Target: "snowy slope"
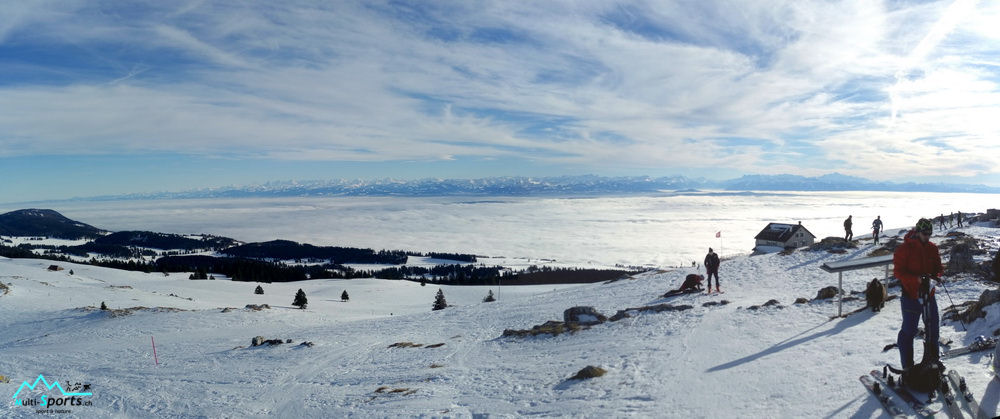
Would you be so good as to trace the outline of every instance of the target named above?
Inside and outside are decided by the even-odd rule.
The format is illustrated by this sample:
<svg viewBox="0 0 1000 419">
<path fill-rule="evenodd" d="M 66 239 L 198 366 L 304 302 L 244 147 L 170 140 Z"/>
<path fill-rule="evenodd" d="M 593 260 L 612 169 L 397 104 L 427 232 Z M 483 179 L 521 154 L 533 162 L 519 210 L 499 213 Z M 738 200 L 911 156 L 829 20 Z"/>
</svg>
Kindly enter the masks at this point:
<svg viewBox="0 0 1000 419">
<path fill-rule="evenodd" d="M 668 303 L 693 305 L 693 310 L 644 314 L 567 335 L 501 339 L 504 329 L 527 329 L 550 320 L 561 320 L 563 309 L 586 304 L 610 316 L 618 310 L 668 302 L 658 296 L 679 285 L 689 271 L 651 272 L 613 283 L 564 286 L 503 287 L 496 303 L 480 302 L 490 288 L 421 286 L 413 282 L 373 280 L 324 280 L 264 285 L 265 295 L 253 295 L 254 283 L 186 280 L 187 275 L 142 274 L 67 263 L 64 271 L 46 271 L 50 261 L 0 259 L 0 280 L 11 289 L 0 298 L 0 374 L 11 379 L 0 388 L 9 403 L 23 381 L 32 381 L 40 374 L 51 380 L 91 384 L 90 406 L 72 406 L 67 417 L 512 417 L 527 415 L 584 417 L 881 417 L 880 407 L 862 388 L 856 378 L 884 362 L 899 363 L 897 352 L 882 353 L 883 346 L 894 341 L 900 321 L 898 301 L 889 302 L 881 314 L 865 312 L 834 321 L 836 302 L 792 303 L 797 297 L 813 298 L 820 288 L 836 284 L 836 276 L 818 269 L 822 263 L 864 256 L 873 248 L 868 244 L 846 255 L 801 251 L 785 256 L 775 254 L 724 260 L 720 274 L 725 295 L 681 295 Z M 994 416 L 1000 395 L 1000 382 L 987 375 L 988 355 L 976 354 L 945 362 L 965 375 L 973 391 Z M 957 324 L 945 323 L 941 334 L 964 343 L 1000 328 L 1000 307 L 992 306 L 987 318 L 971 324 L 967 334 Z M 947 283 L 955 303 L 976 299 L 990 284 L 959 278 Z M 858 290 L 884 269 L 845 272 L 845 289 Z M 85 306 L 99 306 L 103 300 L 110 308 L 171 307 L 185 311 L 141 310 L 119 318 Z M 588 364 L 607 369 L 606 376 L 585 381 L 566 380 Z M 33 417 L 35 406 L 0 406 L 1 417 Z M 994 254 L 1000 231 L 975 226 L 962 231 L 992 241 Z M 294 340 L 291 344 L 246 348 L 256 336 Z M 430 309 L 439 287 L 453 307 L 433 313 Z M 289 305 L 300 287 L 310 299 L 306 311 Z M 243 310 L 244 305 L 267 303 L 273 308 L 260 311 Z M 748 310 L 775 298 L 783 306 Z M 389 348 L 399 342 L 442 347 Z M 159 365 L 155 365 L 150 337 L 155 337 Z M 845 303 L 845 311 L 864 305 L 862 300 Z M 937 298 L 942 309 L 949 304 L 943 293 Z M 49 395 L 40 388 L 20 394 Z M 707 307 L 702 304 L 724 300 L 732 303 Z M 350 302 L 339 301 L 344 289 L 350 294 Z"/>
</svg>

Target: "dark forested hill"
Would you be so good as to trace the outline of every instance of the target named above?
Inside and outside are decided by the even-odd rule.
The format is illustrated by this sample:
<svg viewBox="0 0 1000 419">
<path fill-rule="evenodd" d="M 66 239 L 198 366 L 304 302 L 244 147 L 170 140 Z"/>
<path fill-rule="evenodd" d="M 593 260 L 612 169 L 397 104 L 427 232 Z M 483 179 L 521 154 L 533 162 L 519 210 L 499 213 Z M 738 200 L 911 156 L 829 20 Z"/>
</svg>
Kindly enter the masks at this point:
<svg viewBox="0 0 1000 419">
<path fill-rule="evenodd" d="M 236 240 L 224 237 L 210 236 L 204 236 L 200 239 L 191 238 L 175 234 L 160 233 L 147 231 L 121 231 L 104 236 L 94 240 L 95 244 L 104 245 L 133 246 L 165 250 L 171 250 L 175 249 L 186 250 L 215 249 L 223 249 L 237 244 Z"/>
<path fill-rule="evenodd" d="M 220 252 L 229 256 L 246 258 L 287 260 L 314 259 L 330 260 L 337 264 L 353 263 L 405 264 L 407 260 L 407 253 L 399 251 L 377 251 L 357 248 L 316 246 L 285 240 L 275 240 L 270 242 L 251 243 L 226 249 Z"/>
<path fill-rule="evenodd" d="M 15 236 L 43 236 L 55 238 L 68 239 L 95 238 L 101 236 L 106 232 L 95 227 L 72 220 L 51 209 L 22 209 L 0 215 L 0 235 Z"/>
</svg>

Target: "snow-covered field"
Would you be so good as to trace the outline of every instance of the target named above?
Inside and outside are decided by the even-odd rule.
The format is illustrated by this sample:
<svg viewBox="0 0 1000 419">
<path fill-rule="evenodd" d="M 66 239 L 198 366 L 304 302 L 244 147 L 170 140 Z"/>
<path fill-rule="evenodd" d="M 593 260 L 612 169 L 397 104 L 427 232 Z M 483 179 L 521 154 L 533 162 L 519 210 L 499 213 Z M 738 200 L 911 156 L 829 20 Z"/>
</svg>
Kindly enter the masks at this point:
<svg viewBox="0 0 1000 419">
<path fill-rule="evenodd" d="M 186 280 L 187 275 L 142 274 L 66 263 L 63 271 L 47 271 L 50 261 L 0 258 L 0 280 L 10 291 L 0 297 L 0 374 L 10 380 L 0 387 L 7 401 L 0 408 L 0 417 L 33 417 L 39 407 L 13 405 L 14 397 L 25 381 L 31 384 L 41 375 L 74 391 L 71 383 L 88 384 L 91 395 L 78 398 L 90 405 L 51 407 L 71 411 L 58 417 L 513 417 L 533 415 L 565 417 L 882 417 L 881 406 L 859 385 L 857 377 L 888 362 L 899 364 L 897 352 L 882 353 L 883 346 L 894 341 L 900 321 L 898 300 L 890 301 L 880 314 L 865 312 L 830 321 L 837 309 L 834 301 L 792 304 L 797 297 L 813 298 L 820 288 L 836 284 L 836 276 L 818 269 L 822 263 L 866 256 L 873 246 L 864 241 L 861 247 L 845 255 L 804 251 L 725 260 L 720 271 L 724 295 L 684 295 L 668 301 L 672 305 L 689 304 L 695 308 L 677 312 L 648 313 L 569 334 L 502 339 L 503 329 L 528 329 L 549 320 L 562 320 L 563 310 L 578 305 L 592 306 L 609 316 L 619 310 L 662 303 L 661 293 L 678 286 L 689 270 L 653 271 L 609 284 L 489 288 L 421 286 L 414 282 L 375 280 L 323 280 L 263 285 L 265 295 L 253 295 L 254 283 Z M 990 414 L 999 414 L 1000 380 L 990 378 L 988 352 L 946 360 L 946 365 L 961 372 Z M 968 332 L 946 321 L 941 334 L 963 344 L 1000 328 L 1000 306 L 993 305 L 987 317 L 970 324 Z M 948 289 L 956 303 L 975 299 L 992 284 L 960 277 L 949 278 Z M 845 273 L 845 289 L 860 291 L 872 277 L 882 277 L 884 267 Z M 1000 230 L 973 226 L 962 231 L 988 241 L 991 256 L 996 251 Z M 95 309 L 103 300 L 112 310 L 139 306 L 177 308 L 181 310 L 140 310 L 118 317 Z M 57 398 L 59 389 L 23 388 L 17 399 Z M 589 364 L 608 370 L 605 376 L 581 381 L 567 379 Z M 292 339 L 288 345 L 248 347 L 257 334 L 268 339 Z M 310 299 L 306 311 L 291 307 L 293 295 L 301 287 Z M 452 308 L 430 311 L 439 288 Z M 748 310 L 775 298 L 784 306 Z M 499 296 L 497 303 L 480 302 L 490 289 Z M 246 304 L 266 304 L 272 308 L 259 311 L 243 309 Z M 420 347 L 389 347 L 401 341 L 424 345 Z M 845 311 L 864 305 L 863 300 L 845 303 Z M 942 310 L 949 305 L 946 295 L 938 293 Z M 727 299 L 728 305 L 702 306 Z M 339 300 L 346 289 L 350 302 Z"/>
</svg>

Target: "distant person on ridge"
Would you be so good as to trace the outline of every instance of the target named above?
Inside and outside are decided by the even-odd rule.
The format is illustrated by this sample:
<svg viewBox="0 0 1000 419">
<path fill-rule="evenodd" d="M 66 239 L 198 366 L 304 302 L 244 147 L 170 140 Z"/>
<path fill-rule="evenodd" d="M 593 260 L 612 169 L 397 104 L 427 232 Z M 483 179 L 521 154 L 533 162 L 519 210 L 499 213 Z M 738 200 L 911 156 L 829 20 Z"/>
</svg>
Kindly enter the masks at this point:
<svg viewBox="0 0 1000 419">
<path fill-rule="evenodd" d="M 845 241 L 851 242 L 853 236 L 852 227 L 853 223 L 852 219 L 852 215 L 849 215 L 847 219 L 843 223 L 845 231 Z"/>
<path fill-rule="evenodd" d="M 704 263 L 707 273 L 707 292 L 711 293 L 712 276 L 715 275 L 716 292 L 721 292 L 718 274 L 718 270 L 720 265 L 720 260 L 718 254 L 717 255 L 711 247 L 708 252 L 705 258 Z"/>
<path fill-rule="evenodd" d="M 959 227 L 963 227 L 963 216 L 960 210 L 957 213 L 957 226 Z"/>
<path fill-rule="evenodd" d="M 943 213 L 940 216 L 940 228 L 941 230 L 945 230 L 946 226 L 946 218 Z"/>
<path fill-rule="evenodd" d="M 939 282 L 943 269 L 938 248 L 930 239 L 933 231 L 933 224 L 931 220 L 921 218 L 914 229 L 907 233 L 902 244 L 894 251 L 894 276 L 899 279 L 902 285 L 901 307 L 902 311 L 902 323 L 897 339 L 901 362 L 904 371 L 914 366 L 913 355 L 913 340 L 918 331 L 918 322 L 922 316 L 925 329 L 925 344 L 923 358 L 926 362 L 939 359 L 938 341 L 939 337 L 939 321 L 938 308 L 935 298 L 935 288 L 930 284 L 931 278 Z"/>
<path fill-rule="evenodd" d="M 873 221 L 872 225 L 874 242 L 877 245 L 879 241 L 879 235 L 883 228 L 883 224 L 881 220 L 880 221 L 880 216 L 876 216 L 878 217 Z"/>
</svg>

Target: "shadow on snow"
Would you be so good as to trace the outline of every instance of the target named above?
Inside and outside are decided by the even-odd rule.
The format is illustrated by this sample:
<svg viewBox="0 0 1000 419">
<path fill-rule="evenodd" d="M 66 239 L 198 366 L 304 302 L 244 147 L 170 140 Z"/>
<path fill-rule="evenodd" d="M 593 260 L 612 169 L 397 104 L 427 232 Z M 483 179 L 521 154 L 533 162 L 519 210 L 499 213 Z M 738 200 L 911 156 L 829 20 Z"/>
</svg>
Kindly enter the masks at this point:
<svg viewBox="0 0 1000 419">
<path fill-rule="evenodd" d="M 765 357 L 794 347 L 801 344 L 820 338 L 837 335 L 847 329 L 863 322 L 872 317 L 873 312 L 867 311 L 844 318 L 839 321 L 830 329 L 813 333 L 807 336 L 798 337 L 820 328 L 830 322 L 825 322 L 790 338 L 776 344 L 760 352 L 729 362 L 710 368 L 705 372 L 715 372 L 729 369 L 752 362 Z"/>
</svg>

